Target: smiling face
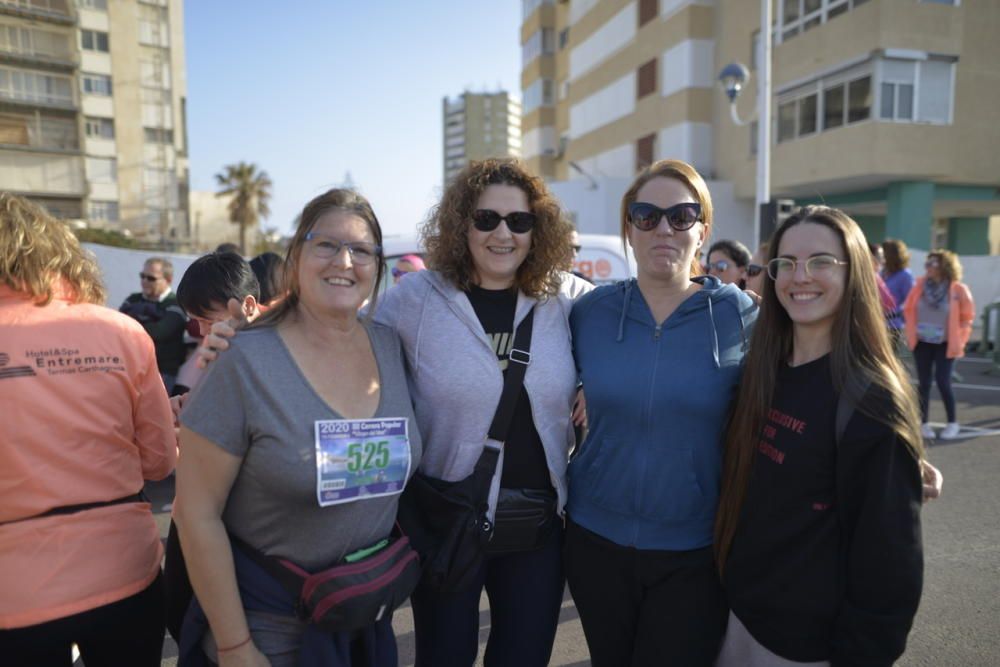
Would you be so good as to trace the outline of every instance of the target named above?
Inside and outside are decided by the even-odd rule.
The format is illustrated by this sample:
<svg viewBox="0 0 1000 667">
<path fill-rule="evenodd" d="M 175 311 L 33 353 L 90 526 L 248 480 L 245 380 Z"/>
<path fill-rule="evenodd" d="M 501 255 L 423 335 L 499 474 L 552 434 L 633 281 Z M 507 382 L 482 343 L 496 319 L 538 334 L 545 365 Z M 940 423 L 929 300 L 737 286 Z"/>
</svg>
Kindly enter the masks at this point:
<svg viewBox="0 0 1000 667">
<path fill-rule="evenodd" d="M 376 261 L 363 265 L 356 262 L 344 246 L 331 258 L 318 257 L 318 242 L 328 245 L 340 242 L 363 242 L 374 244 L 375 238 L 364 219 L 353 213 L 340 210 L 332 210 L 320 216 L 310 231 L 318 236 L 312 241 L 307 241 L 302 248 L 298 264 L 299 299 L 302 305 L 322 311 L 354 315 L 371 294 L 378 265 Z"/>
<path fill-rule="evenodd" d="M 649 278 L 670 280 L 689 276 L 692 262 L 704 241 L 705 227 L 702 222 L 697 222 L 689 229 L 682 231 L 674 230 L 663 217 L 655 228 L 644 232 L 629 223 L 627 232 L 629 243 L 635 255 L 639 273 Z M 683 182 L 672 178 L 657 177 L 648 181 L 638 190 L 635 201 L 649 203 L 664 209 L 683 203 L 698 203 Z"/>
<path fill-rule="evenodd" d="M 470 215 L 468 234 L 468 247 L 472 258 L 476 284 L 485 289 L 504 289 L 513 286 L 519 268 L 526 258 L 531 247 L 532 231 L 516 234 L 510 231 L 506 222 L 502 220 L 496 228 L 488 232 L 480 231 L 473 226 Z M 518 187 L 505 184 L 495 184 L 486 186 L 477 202 L 475 210 L 492 210 L 503 216 L 516 212 L 531 212 L 526 193 Z"/>
<path fill-rule="evenodd" d="M 823 270 L 813 270 L 811 276 L 806 273 L 805 261 L 812 257 L 827 256 L 846 262 L 845 250 L 836 232 L 825 225 L 807 222 L 789 227 L 782 236 L 776 256 L 798 261 L 794 270 L 779 273 L 775 281 L 775 289 L 778 300 L 787 313 L 798 333 L 808 331 L 821 335 L 829 335 L 844 293 L 847 277 L 847 265 L 832 264 Z"/>
</svg>

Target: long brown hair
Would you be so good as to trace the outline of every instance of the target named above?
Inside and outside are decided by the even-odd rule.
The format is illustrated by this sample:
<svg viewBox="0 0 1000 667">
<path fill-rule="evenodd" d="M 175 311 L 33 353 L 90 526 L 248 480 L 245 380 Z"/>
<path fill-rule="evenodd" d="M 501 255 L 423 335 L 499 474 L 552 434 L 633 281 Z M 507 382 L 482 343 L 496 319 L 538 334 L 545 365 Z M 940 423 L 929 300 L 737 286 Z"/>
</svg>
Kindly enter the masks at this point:
<svg viewBox="0 0 1000 667">
<path fill-rule="evenodd" d="M 835 390 L 846 397 L 857 410 L 891 428 L 918 460 L 922 457 L 923 448 L 917 404 L 907 373 L 893 352 L 886 326 L 865 237 L 857 223 L 842 211 L 824 206 L 808 206 L 797 211 L 780 226 L 770 241 L 769 260 L 776 256 L 783 236 L 789 228 L 802 223 L 815 223 L 831 229 L 840 239 L 848 263 L 844 291 L 834 319 L 830 365 Z M 765 275 L 760 309 L 746 358 L 742 382 L 724 440 L 724 459 L 720 502 L 715 524 L 715 545 L 718 567 L 723 570 L 733 540 L 757 449 L 757 442 L 773 397 L 778 370 L 792 354 L 792 322 L 778 300 L 773 279 Z M 861 401 L 862 395 L 868 385 L 888 397 L 890 409 L 880 403 L 878 413 L 870 402 Z"/>
<path fill-rule="evenodd" d="M 695 200 L 701 205 L 702 221 L 705 231 L 703 245 L 707 243 L 711 236 L 713 221 L 713 207 L 710 192 L 704 180 L 694 167 L 684 161 L 673 159 L 666 159 L 655 162 L 641 171 L 622 197 L 620 209 L 620 234 L 624 250 L 628 253 L 628 227 L 629 223 L 628 207 L 636 201 L 638 191 L 648 182 L 659 177 L 674 179 L 684 184 Z M 702 275 L 703 271 L 699 255 L 696 251 L 690 269 L 690 276 Z"/>
<path fill-rule="evenodd" d="M 0 193 L 0 282 L 19 292 L 29 294 L 40 307 L 46 305 L 63 289 L 70 291 L 66 295 L 72 302 L 105 305 L 106 294 L 98 266 L 90 254 L 84 249 L 65 223 L 55 218 L 37 205 L 23 198 L 7 193 Z"/>
<path fill-rule="evenodd" d="M 529 207 L 538 219 L 531 233 L 531 248 L 516 273 L 513 287 L 534 298 L 557 293 L 562 280 L 560 272 L 571 269 L 573 256 L 572 239 L 573 225 L 563 218 L 559 205 L 541 178 L 529 172 L 521 162 L 512 158 L 491 158 L 472 162 L 456 175 L 443 194 L 441 201 L 421 228 L 421 237 L 426 250 L 425 259 L 427 265 L 460 290 L 466 291 L 474 284 L 475 269 L 468 243 L 468 234 L 473 213 L 484 190 L 490 185 L 511 185 L 525 192 Z"/>
<path fill-rule="evenodd" d="M 253 327 L 277 325 L 289 316 L 297 307 L 300 299 L 300 288 L 297 269 L 306 240 L 306 236 L 314 227 L 319 218 L 332 211 L 342 211 L 358 216 L 366 222 L 372 234 L 375 244 L 381 247 L 383 242 L 382 230 L 373 210 L 367 199 L 353 190 L 338 188 L 328 191 L 316 197 L 307 204 L 298 218 L 295 232 L 286 252 L 283 274 L 283 290 L 286 296 L 253 323 Z M 373 291 L 367 313 L 368 318 L 375 312 L 379 288 L 384 277 L 386 265 L 383 252 L 379 252 L 376 262 L 377 267 Z"/>
</svg>

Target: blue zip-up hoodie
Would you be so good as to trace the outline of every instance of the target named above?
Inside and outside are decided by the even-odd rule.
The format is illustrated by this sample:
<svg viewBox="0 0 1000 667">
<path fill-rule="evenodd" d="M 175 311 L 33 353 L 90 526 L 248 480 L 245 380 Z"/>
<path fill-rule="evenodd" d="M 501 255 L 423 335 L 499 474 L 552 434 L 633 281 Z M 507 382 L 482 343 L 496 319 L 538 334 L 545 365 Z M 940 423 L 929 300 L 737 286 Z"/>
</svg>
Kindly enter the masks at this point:
<svg viewBox="0 0 1000 667">
<path fill-rule="evenodd" d="M 689 550 L 711 545 L 720 484 L 723 430 L 738 385 L 751 328 L 758 312 L 752 300 L 733 285 L 724 285 L 714 276 L 694 277 L 703 287 L 684 301 L 664 322 L 658 326 L 634 279 L 596 289 L 575 302 L 570 319 L 575 357 L 587 402 L 589 434 L 569 465 L 569 516 L 575 523 L 615 543 L 640 549 Z"/>
</svg>

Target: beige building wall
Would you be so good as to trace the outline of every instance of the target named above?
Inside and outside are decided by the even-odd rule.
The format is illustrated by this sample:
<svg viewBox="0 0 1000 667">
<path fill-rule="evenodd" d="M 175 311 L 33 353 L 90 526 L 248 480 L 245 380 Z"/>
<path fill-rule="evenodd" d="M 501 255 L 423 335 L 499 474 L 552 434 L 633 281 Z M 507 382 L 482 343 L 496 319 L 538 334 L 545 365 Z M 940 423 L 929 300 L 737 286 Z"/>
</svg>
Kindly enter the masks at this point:
<svg viewBox="0 0 1000 667">
<path fill-rule="evenodd" d="M 231 197 L 218 197 L 215 192 L 195 190 L 190 192 L 191 247 L 193 251 L 201 253 L 214 251 L 221 243 L 239 243 L 239 227 L 229 220 L 228 207 Z M 257 246 L 261 237 L 260 228 L 247 229 L 246 239 L 248 251 L 252 257 L 251 250 Z"/>
<path fill-rule="evenodd" d="M 470 161 L 499 156 L 519 156 L 521 152 L 521 107 L 519 101 L 505 91 L 493 93 L 477 93 L 465 92 L 454 98 L 445 98 L 442 102 L 443 128 L 443 175 L 445 184 Z"/>
<path fill-rule="evenodd" d="M 0 2 L 0 189 L 29 197 L 62 218 L 79 219 L 84 217 L 84 201 L 87 191 L 82 150 L 80 103 L 76 75 L 81 60 L 77 44 L 77 12 L 70 0 L 50 0 L 44 4 L 6 1 Z"/>
<path fill-rule="evenodd" d="M 996 184 L 996 166 L 1000 145 L 996 109 L 1000 108 L 1000 45 L 994 37 L 1000 26 L 1000 4 L 994 0 L 964 0 L 957 6 L 907 0 L 869 0 L 792 37 L 781 39 L 773 46 L 773 105 L 772 192 L 779 196 L 806 196 L 882 186 L 897 180 L 933 180 L 937 183 Z M 815 132 L 779 142 L 780 102 L 815 84 L 820 100 L 825 92 L 824 80 L 836 81 L 839 73 L 852 70 L 871 77 L 868 118 L 830 129 L 823 128 L 822 118 Z M 953 63 L 953 80 L 943 96 L 949 117 L 938 120 L 888 120 L 881 117 L 885 83 L 907 81 L 904 69 L 929 63 Z M 719 177 L 735 182 L 739 196 L 754 196 L 756 161 L 751 151 L 753 126 L 738 127 L 729 122 L 728 101 L 717 93 L 711 101 L 716 122 L 715 161 Z M 719 0 L 717 15 L 716 63 L 751 62 L 760 4 L 741 0 Z M 753 117 L 756 101 L 756 68 L 738 104 L 740 117 Z M 918 74 L 914 80 L 917 99 L 923 82 Z"/>
<path fill-rule="evenodd" d="M 532 12 L 525 17 L 521 29 L 524 157 L 531 167 L 551 180 L 630 178 L 641 167 L 665 156 L 688 160 L 709 176 L 713 169 L 712 139 L 714 66 L 714 3 L 701 0 L 665 0 L 649 2 L 642 0 L 579 0 L 571 2 L 528 2 L 524 7 Z M 541 41 L 541 52 L 532 46 Z"/>
</svg>

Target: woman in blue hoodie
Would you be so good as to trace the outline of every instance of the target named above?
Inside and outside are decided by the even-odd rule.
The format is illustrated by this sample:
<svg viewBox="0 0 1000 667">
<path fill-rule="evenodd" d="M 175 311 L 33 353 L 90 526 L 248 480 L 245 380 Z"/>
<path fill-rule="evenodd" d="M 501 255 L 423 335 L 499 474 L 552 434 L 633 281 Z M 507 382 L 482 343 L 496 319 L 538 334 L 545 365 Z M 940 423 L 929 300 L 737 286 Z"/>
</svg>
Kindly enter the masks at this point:
<svg viewBox="0 0 1000 667">
<path fill-rule="evenodd" d="M 705 182 L 693 167 L 681 161 L 663 160 L 642 171 L 624 195 L 621 208 L 621 235 L 637 257 L 637 279 L 599 288 L 580 298 L 573 307 L 571 322 L 575 358 L 587 398 L 590 433 L 570 463 L 566 571 L 595 667 L 606 665 L 712 665 L 726 626 L 727 606 L 712 558 L 713 524 L 719 493 L 723 430 L 731 401 L 735 395 L 750 329 L 758 313 L 753 301 L 734 285 L 724 285 L 715 277 L 699 275 L 698 252 L 710 236 L 713 205 Z"/>
</svg>

